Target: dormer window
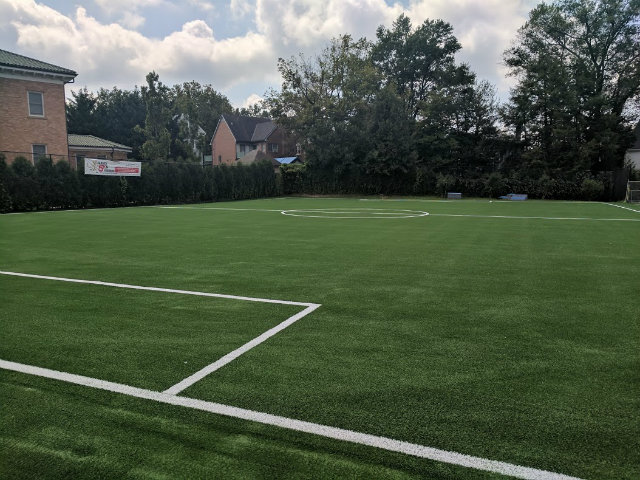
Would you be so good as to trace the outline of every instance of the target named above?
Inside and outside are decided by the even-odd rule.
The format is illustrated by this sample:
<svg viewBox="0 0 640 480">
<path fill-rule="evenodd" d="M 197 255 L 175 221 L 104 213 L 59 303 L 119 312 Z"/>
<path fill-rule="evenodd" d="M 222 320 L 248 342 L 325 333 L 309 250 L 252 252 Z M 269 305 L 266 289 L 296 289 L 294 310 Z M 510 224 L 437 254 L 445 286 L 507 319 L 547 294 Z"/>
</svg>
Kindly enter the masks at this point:
<svg viewBox="0 0 640 480">
<path fill-rule="evenodd" d="M 43 92 L 36 92 L 28 91 L 28 98 L 29 116 L 44 117 L 44 111 Z"/>
</svg>

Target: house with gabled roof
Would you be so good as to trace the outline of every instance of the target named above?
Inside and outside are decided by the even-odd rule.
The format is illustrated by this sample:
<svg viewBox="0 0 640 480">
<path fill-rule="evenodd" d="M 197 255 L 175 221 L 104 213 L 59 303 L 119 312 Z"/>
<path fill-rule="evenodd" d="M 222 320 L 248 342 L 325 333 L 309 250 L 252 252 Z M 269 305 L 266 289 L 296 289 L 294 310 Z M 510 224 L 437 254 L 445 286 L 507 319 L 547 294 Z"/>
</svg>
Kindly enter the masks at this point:
<svg viewBox="0 0 640 480">
<path fill-rule="evenodd" d="M 77 75 L 75 71 L 0 49 L 0 125 L 0 153 L 4 154 L 10 164 L 17 156 L 23 156 L 34 162 L 40 156 L 49 156 L 55 161 L 68 159 L 68 144 L 65 105 L 65 85 L 72 82 Z"/>
<path fill-rule="evenodd" d="M 218 122 L 211 141 L 213 165 L 237 165 L 245 155 L 254 150 L 260 151 L 271 158 L 295 155 L 297 150 L 295 141 L 280 127 L 269 118 L 243 116 L 228 114 L 222 114 Z"/>
<path fill-rule="evenodd" d="M 129 155 L 132 151 L 131 147 L 104 139 L 91 135 L 69 134 L 68 139 L 69 162 L 73 168 L 83 163 L 85 158 L 104 159 L 115 161 L 126 161 Z"/>
</svg>

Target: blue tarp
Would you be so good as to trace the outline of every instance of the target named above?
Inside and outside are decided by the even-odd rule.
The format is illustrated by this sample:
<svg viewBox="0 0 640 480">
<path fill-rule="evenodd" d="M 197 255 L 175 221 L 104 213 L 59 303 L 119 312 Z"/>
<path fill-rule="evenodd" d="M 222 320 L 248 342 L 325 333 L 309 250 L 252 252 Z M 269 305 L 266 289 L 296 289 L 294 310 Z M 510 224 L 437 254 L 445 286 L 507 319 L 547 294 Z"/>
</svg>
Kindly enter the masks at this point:
<svg viewBox="0 0 640 480">
<path fill-rule="evenodd" d="M 528 195 L 526 194 L 517 194 L 511 193 L 506 196 L 501 196 L 498 198 L 502 199 L 516 201 L 523 201 L 528 199 Z"/>
<path fill-rule="evenodd" d="M 289 164 L 295 161 L 296 160 L 298 160 L 298 157 L 282 157 L 278 158 L 274 158 L 281 164 Z"/>
</svg>

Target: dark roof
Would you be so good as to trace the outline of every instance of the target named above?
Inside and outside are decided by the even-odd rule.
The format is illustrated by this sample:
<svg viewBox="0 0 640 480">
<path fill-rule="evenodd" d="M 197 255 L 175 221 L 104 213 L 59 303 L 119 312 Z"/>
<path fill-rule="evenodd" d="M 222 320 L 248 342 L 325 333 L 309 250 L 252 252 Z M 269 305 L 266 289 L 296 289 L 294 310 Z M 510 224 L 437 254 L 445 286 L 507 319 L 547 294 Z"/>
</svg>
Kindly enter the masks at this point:
<svg viewBox="0 0 640 480">
<path fill-rule="evenodd" d="M 223 114 L 222 116 L 230 128 L 237 142 L 261 142 L 267 140 L 271 133 L 275 130 L 276 126 L 273 121 L 267 118 L 242 116 L 227 114 Z"/>
<path fill-rule="evenodd" d="M 258 123 L 256 126 L 252 136 L 252 141 L 255 142 L 265 141 L 276 128 L 276 126 L 270 119 L 268 122 Z"/>
<path fill-rule="evenodd" d="M 78 75 L 75 71 L 24 56 L 0 49 L 0 66 L 10 67 L 25 70 L 63 75 L 74 77 Z"/>
<path fill-rule="evenodd" d="M 124 150 L 130 152 L 132 151 L 131 147 L 90 135 L 68 134 L 68 143 L 69 147 L 95 148 L 100 149 L 113 149 Z"/>
</svg>

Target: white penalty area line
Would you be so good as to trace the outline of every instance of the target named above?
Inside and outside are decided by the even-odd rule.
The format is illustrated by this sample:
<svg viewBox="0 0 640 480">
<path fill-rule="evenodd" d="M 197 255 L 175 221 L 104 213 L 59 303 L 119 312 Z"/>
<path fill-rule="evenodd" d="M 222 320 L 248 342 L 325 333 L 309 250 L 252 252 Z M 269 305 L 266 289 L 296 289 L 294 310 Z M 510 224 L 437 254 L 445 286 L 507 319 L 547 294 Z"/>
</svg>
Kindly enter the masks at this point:
<svg viewBox="0 0 640 480">
<path fill-rule="evenodd" d="M 317 304 L 312 304 L 300 312 L 294 315 L 233 351 L 176 384 L 163 392 L 166 394 L 175 395 L 212 373 L 226 365 L 235 359 L 263 342 L 312 312 L 322 305 Z"/>
<path fill-rule="evenodd" d="M 252 349 L 312 312 L 321 306 L 320 304 L 239 296 L 202 292 L 132 285 L 97 281 L 29 274 L 16 272 L 0 271 L 0 274 L 5 275 L 30 278 L 96 285 L 120 288 L 178 294 L 220 298 L 244 301 L 300 306 L 306 307 L 305 309 L 292 316 L 231 352 L 167 389 L 164 393 L 175 395 L 212 373 L 226 365 L 248 351 Z"/>
<path fill-rule="evenodd" d="M 528 480 L 580 480 L 578 478 L 548 471 L 463 454 L 392 439 L 314 423 L 192 398 L 182 397 L 164 392 L 159 392 L 44 368 L 12 362 L 0 359 L 0 368 L 17 372 L 56 380 L 171 405 L 179 406 L 282 428 L 317 435 L 323 437 L 367 446 L 450 464 L 486 471 Z"/>
</svg>

